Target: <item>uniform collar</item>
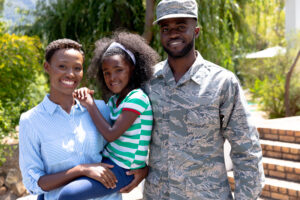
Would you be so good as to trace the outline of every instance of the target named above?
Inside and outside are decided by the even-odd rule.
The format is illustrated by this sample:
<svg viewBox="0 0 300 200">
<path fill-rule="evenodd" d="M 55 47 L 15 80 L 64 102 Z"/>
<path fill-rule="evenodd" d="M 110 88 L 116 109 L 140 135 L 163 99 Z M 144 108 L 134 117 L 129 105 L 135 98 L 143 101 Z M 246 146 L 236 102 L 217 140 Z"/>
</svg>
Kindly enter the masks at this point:
<svg viewBox="0 0 300 200">
<path fill-rule="evenodd" d="M 45 110 L 51 115 L 53 115 L 53 114 L 56 110 L 57 109 L 61 108 L 60 105 L 57 104 L 53 102 L 49 99 L 49 94 L 47 94 L 44 98 L 42 102 L 42 104 Z M 83 112 L 86 108 L 82 106 L 78 100 L 76 98 L 75 100 L 76 104 L 74 105 L 72 109 L 75 108 L 75 109 L 79 109 Z"/>
<path fill-rule="evenodd" d="M 195 61 L 189 69 L 184 75 L 177 83 L 176 85 L 178 86 L 178 85 L 182 84 L 191 79 L 192 80 L 198 84 L 202 83 L 200 79 L 207 75 L 206 70 L 199 70 L 205 66 L 205 61 L 201 55 L 198 51 L 196 51 L 197 55 L 197 57 Z M 159 77 L 159 76 L 163 77 L 166 81 L 167 82 L 174 80 L 174 77 L 170 67 L 168 63 L 168 60 L 165 60 L 163 64 L 163 68 L 157 72 L 156 76 Z"/>
</svg>

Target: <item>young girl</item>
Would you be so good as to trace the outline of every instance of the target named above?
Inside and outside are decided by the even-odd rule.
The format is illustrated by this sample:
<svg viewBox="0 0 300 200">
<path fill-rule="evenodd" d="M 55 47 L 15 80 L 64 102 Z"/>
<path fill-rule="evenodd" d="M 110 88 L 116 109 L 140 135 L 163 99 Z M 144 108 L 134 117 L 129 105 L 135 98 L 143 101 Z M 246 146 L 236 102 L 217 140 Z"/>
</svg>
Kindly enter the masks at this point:
<svg viewBox="0 0 300 200">
<path fill-rule="evenodd" d="M 103 152 L 104 158 L 102 162 L 113 165 L 112 170 L 117 179 L 117 183 L 108 188 L 99 182 L 91 180 L 84 184 L 90 184 L 90 187 L 84 187 L 80 184 L 77 191 L 69 193 L 66 188 L 61 192 L 60 199 L 85 199 L 98 197 L 118 191 L 132 181 L 133 177 L 125 174 L 129 170 L 142 168 L 146 166 L 146 159 L 151 135 L 153 119 L 151 105 L 148 97 L 141 88 L 145 82 L 149 80 L 152 75 L 152 68 L 158 59 L 157 53 L 148 45 L 142 37 L 131 33 L 122 32 L 116 33 L 112 39 L 104 38 L 96 42 L 96 48 L 91 67 L 98 68 L 97 78 L 102 84 L 103 91 L 110 90 L 114 95 L 109 99 L 108 104 L 110 111 L 110 117 L 113 122 L 112 126 L 108 123 L 98 110 L 92 97 L 93 92 L 86 88 L 83 88 L 75 92 L 75 97 L 85 106 L 97 128 L 104 138 L 109 142 Z"/>
</svg>

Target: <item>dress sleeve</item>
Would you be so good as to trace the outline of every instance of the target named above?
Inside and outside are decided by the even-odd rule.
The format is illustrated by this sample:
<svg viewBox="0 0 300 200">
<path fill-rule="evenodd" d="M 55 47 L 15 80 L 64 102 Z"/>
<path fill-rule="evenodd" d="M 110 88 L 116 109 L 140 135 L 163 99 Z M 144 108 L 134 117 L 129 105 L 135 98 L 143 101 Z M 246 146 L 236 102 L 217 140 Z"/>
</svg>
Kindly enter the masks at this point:
<svg viewBox="0 0 300 200">
<path fill-rule="evenodd" d="M 38 181 L 40 177 L 46 174 L 44 168 L 44 164 L 42 160 L 40 146 L 40 142 L 35 131 L 34 126 L 30 125 L 28 119 L 24 119 L 24 116 L 21 116 L 19 127 L 19 163 L 24 185 L 31 194 L 41 194 L 46 192 L 41 189 L 38 185 Z"/>
<path fill-rule="evenodd" d="M 134 112 L 140 115 L 142 113 L 148 108 L 149 104 L 149 100 L 146 94 L 141 91 L 137 91 L 139 92 L 136 92 L 131 95 L 130 96 L 124 104 L 123 109 L 121 110 L 126 110 Z"/>
<path fill-rule="evenodd" d="M 223 136 L 228 139 L 231 145 L 231 151 L 230 155 L 233 163 L 233 168 L 235 183 L 235 198 L 244 200 L 257 199 L 259 196 L 262 190 L 264 182 L 264 175 L 262 161 L 262 152 L 259 140 L 259 136 L 256 128 L 251 121 L 250 114 L 247 110 L 247 103 L 237 78 L 233 74 L 224 84 L 221 97 L 222 98 L 220 110 L 221 123 Z"/>
</svg>

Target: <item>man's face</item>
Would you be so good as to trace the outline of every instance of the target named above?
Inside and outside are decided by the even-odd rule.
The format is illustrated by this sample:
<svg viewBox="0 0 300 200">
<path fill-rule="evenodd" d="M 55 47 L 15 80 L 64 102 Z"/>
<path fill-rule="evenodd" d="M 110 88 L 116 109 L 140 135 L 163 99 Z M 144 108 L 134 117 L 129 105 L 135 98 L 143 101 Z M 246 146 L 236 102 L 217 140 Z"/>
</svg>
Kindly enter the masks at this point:
<svg viewBox="0 0 300 200">
<path fill-rule="evenodd" d="M 194 49 L 194 43 L 195 37 L 197 37 L 199 32 L 199 28 L 197 27 L 196 26 L 196 20 L 192 18 L 171 18 L 169 19 L 165 19 L 159 22 L 160 30 L 160 37 L 162 45 L 164 49 L 168 54 L 169 57 L 178 58 L 180 58 L 186 56 L 190 51 Z"/>
</svg>

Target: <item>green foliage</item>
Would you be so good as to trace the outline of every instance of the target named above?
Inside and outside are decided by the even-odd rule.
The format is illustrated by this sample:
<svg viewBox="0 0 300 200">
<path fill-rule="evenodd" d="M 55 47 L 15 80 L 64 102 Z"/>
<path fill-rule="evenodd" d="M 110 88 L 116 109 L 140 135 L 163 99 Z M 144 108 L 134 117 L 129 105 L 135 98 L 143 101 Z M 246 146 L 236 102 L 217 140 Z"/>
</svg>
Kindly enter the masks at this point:
<svg viewBox="0 0 300 200">
<path fill-rule="evenodd" d="M 2 15 L 3 7 L 4 9 L 4 4 L 5 0 L 0 0 L 0 16 Z"/>
<path fill-rule="evenodd" d="M 244 51 L 247 46 L 246 38 L 250 38 L 251 36 L 248 31 L 248 25 L 243 21 L 244 17 L 243 8 L 245 5 L 245 1 L 233 0 L 234 1 L 220 0 L 213 1 L 205 0 L 198 1 L 199 7 L 199 22 L 201 30 L 200 33 L 199 38 L 196 44 L 197 49 L 199 49 L 202 54 L 204 58 L 220 65 L 232 71 L 235 71 L 234 67 L 234 63 L 232 59 L 235 55 L 240 54 L 240 52 Z"/>
<path fill-rule="evenodd" d="M 8 136 L 10 137 L 14 135 L 13 132 L 19 120 L 20 114 L 36 105 L 42 98 L 47 90 L 46 84 L 47 80 L 43 74 L 43 70 L 41 66 L 42 57 L 41 50 L 41 44 L 38 38 L 34 37 L 11 35 L 4 32 L 2 24 L 0 28 L 0 105 L 0 166 L 3 161 L 6 151 L 5 143 L 3 145 L 3 139 Z"/>
<path fill-rule="evenodd" d="M 243 59 L 240 63 L 238 70 L 239 70 L 243 79 L 243 85 L 247 88 L 249 88 L 253 96 L 253 101 L 256 101 L 260 106 L 262 110 L 269 114 L 269 118 L 277 118 L 285 116 L 285 107 L 284 103 L 285 87 L 286 76 L 289 69 L 293 63 L 300 45 L 296 45 L 297 41 L 295 40 L 294 44 L 298 47 L 292 49 L 288 49 L 287 53 L 272 58 L 256 59 Z M 292 77 L 290 87 L 290 100 L 289 104 L 292 111 L 292 115 L 300 115 L 300 73 L 295 71 Z"/>
<path fill-rule="evenodd" d="M 286 75 L 294 60 L 298 50 L 300 49 L 299 41 L 296 37 L 292 39 L 292 49 L 285 40 L 285 13 L 284 8 L 285 4 L 285 0 L 273 0 L 269 1 L 259 0 L 250 0 L 246 5 L 244 10 L 245 16 L 245 21 L 249 26 L 249 30 L 255 38 L 249 43 L 248 49 L 258 51 L 269 47 L 280 46 L 287 48 L 287 53 L 284 55 L 279 55 L 273 58 L 255 59 L 251 59 L 239 58 L 236 62 L 236 68 L 243 85 L 251 91 L 254 99 L 252 99 L 260 104 L 262 110 L 269 114 L 270 119 L 271 118 L 285 117 L 285 109 L 284 100 Z M 290 100 L 289 104 L 293 114 L 291 115 L 300 115 L 300 77 L 295 72 L 290 87 Z"/>
<path fill-rule="evenodd" d="M 254 87 L 250 88 L 250 90 L 253 94 L 253 96 L 257 102 L 258 102 L 261 107 L 261 109 L 268 113 L 269 118 L 275 118 L 284 117 L 285 115 L 284 98 L 285 88 L 284 90 L 285 81 L 285 77 L 281 74 L 276 74 L 275 77 L 270 78 L 272 77 L 264 76 L 264 80 L 256 79 L 255 82 Z"/>
<path fill-rule="evenodd" d="M 263 49 L 267 47 L 277 46 L 277 45 L 281 46 L 285 45 L 285 12 L 284 8 L 285 4 L 285 0 L 272 0 L 268 1 L 262 0 L 251 0 L 247 5 L 245 11 L 245 23 L 249 24 L 250 30 L 253 34 L 255 38 L 253 42 L 254 48 L 259 50 Z"/>
</svg>

